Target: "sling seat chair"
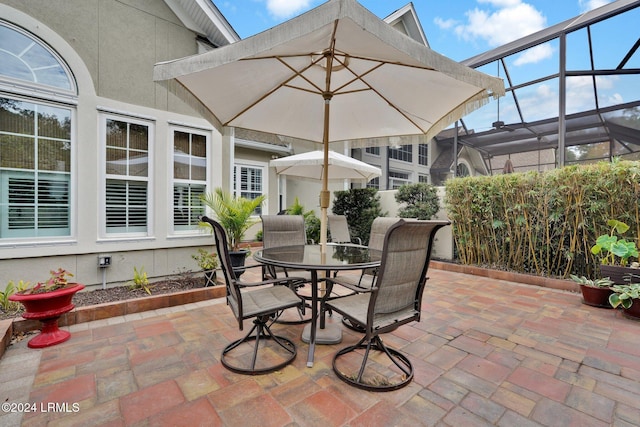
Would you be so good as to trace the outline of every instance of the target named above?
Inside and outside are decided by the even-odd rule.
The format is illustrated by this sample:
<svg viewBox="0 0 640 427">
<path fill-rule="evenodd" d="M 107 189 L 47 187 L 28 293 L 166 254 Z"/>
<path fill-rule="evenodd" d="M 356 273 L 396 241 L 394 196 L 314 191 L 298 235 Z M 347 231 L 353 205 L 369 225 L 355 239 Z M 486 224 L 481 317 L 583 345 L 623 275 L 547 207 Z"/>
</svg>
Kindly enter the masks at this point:
<svg viewBox="0 0 640 427">
<path fill-rule="evenodd" d="M 295 359 L 297 351 L 293 342 L 287 338 L 275 335 L 271 330 L 271 324 L 281 311 L 302 306 L 303 301 L 292 289 L 297 282 L 303 282 L 304 278 L 292 277 L 264 280 L 260 282 L 245 282 L 238 279 L 231 266 L 227 238 L 224 228 L 216 221 L 204 216 L 200 220 L 211 225 L 220 262 L 226 284 L 227 302 L 238 322 L 239 328 L 242 332 L 244 320 L 253 319 L 253 327 L 244 337 L 231 343 L 224 348 L 221 357 L 221 362 L 225 368 L 237 373 L 254 375 L 268 373 L 283 368 Z"/>
<path fill-rule="evenodd" d="M 364 337 L 355 344 L 339 350 L 333 358 L 333 370 L 340 379 L 353 386 L 371 391 L 387 391 L 396 390 L 407 385 L 412 381 L 414 374 L 413 367 L 408 357 L 399 351 L 388 347 L 383 343 L 381 336 L 411 322 L 420 321 L 421 302 L 435 234 L 438 229 L 450 223 L 446 221 L 425 221 L 401 219 L 389 227 L 385 235 L 382 252 L 381 264 L 373 285 L 368 291 L 329 300 L 324 303 L 329 309 L 339 313 L 354 325 L 364 329 Z M 328 291 L 335 284 L 335 278 L 327 279 Z M 384 355 L 393 362 L 392 366 L 381 361 Z M 380 353 L 379 357 L 369 357 L 372 350 Z M 352 372 L 355 366 L 358 372 Z"/>
</svg>

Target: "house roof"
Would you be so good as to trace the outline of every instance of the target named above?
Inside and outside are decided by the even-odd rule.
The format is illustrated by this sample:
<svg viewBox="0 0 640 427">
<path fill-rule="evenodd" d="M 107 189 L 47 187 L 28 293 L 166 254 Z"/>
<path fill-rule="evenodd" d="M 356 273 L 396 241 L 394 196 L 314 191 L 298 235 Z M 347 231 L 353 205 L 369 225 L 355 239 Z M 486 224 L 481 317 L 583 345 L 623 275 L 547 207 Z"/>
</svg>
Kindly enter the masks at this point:
<svg viewBox="0 0 640 427">
<path fill-rule="evenodd" d="M 408 4 L 392 13 L 385 18 L 383 20 L 396 29 L 424 45 L 429 47 L 428 41 L 419 20 L 412 2 L 408 3 Z"/>
<path fill-rule="evenodd" d="M 241 38 L 214 4 L 212 0 L 163 0 L 171 9 L 186 27 L 199 34 L 205 37 L 216 47 L 223 46 L 239 40 Z"/>
</svg>

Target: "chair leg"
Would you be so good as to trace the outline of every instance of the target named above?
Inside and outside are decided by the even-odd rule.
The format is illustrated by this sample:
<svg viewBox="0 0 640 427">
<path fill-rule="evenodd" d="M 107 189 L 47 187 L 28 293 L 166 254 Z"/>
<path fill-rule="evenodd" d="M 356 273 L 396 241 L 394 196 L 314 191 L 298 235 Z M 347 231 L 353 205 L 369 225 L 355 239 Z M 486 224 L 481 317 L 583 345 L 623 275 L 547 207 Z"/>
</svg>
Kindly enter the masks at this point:
<svg viewBox="0 0 640 427">
<path fill-rule="evenodd" d="M 275 335 L 271 330 L 269 325 L 272 321 L 272 317 L 267 315 L 258 317 L 254 320 L 254 324 L 250 331 L 244 337 L 229 344 L 223 351 L 221 357 L 221 363 L 228 369 L 236 373 L 254 375 L 264 374 L 278 370 L 292 362 L 296 358 L 297 351 L 294 343 L 285 337 Z M 265 347 L 269 340 L 275 343 L 285 351 L 278 352 L 283 354 L 283 359 L 276 363 L 269 365 L 256 367 L 260 359 L 259 356 L 265 352 L 260 347 L 262 340 Z M 238 348 L 243 344 L 251 345 L 251 341 L 254 341 L 251 353 L 251 361 L 248 363 L 237 363 L 246 359 L 246 352 L 242 352 L 234 357 L 233 350 Z M 277 349 L 271 353 L 278 353 Z M 271 345 L 271 349 L 275 348 Z"/>
<path fill-rule="evenodd" d="M 368 340 L 366 334 L 359 342 L 354 345 L 339 350 L 333 358 L 333 369 L 337 376 L 343 381 L 355 387 L 370 391 L 380 392 L 397 390 L 409 384 L 412 380 L 414 375 L 413 366 L 407 357 L 395 349 L 389 348 L 383 343 L 379 336 L 373 336 Z M 367 377 L 364 375 L 368 367 L 370 371 L 372 366 L 368 366 L 369 356 L 371 350 L 384 353 L 400 370 L 403 374 L 395 373 L 401 377 L 399 381 L 391 382 L 390 379 L 382 375 Z M 358 373 L 346 373 L 340 370 L 338 364 L 338 359 L 343 356 L 357 350 L 364 350 Z"/>
</svg>

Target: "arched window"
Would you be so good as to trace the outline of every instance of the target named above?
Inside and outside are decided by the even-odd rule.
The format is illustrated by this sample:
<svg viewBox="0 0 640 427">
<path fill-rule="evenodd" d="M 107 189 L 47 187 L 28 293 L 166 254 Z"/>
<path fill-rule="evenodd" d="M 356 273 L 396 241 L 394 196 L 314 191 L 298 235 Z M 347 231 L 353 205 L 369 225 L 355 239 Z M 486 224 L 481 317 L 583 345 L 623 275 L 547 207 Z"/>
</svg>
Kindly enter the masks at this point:
<svg viewBox="0 0 640 427">
<path fill-rule="evenodd" d="M 470 176 L 470 171 L 468 167 L 465 163 L 460 163 L 457 165 L 456 172 L 456 176 L 459 177 L 465 177 Z"/>
<path fill-rule="evenodd" d="M 72 122 L 75 110 L 73 106 L 54 102 L 61 93 L 68 99 L 76 94 L 76 84 L 67 66 L 57 54 L 41 40 L 10 24 L 0 20 L 0 88 L 4 91 L 0 96 L 0 243 L 9 239 L 26 239 L 60 237 L 69 237 L 71 233 Z"/>
<path fill-rule="evenodd" d="M 30 86 L 45 86 L 57 89 L 61 91 L 75 93 L 76 88 L 69 69 L 53 50 L 49 48 L 41 41 L 6 22 L 0 21 L 0 79 L 25 83 Z"/>
</svg>

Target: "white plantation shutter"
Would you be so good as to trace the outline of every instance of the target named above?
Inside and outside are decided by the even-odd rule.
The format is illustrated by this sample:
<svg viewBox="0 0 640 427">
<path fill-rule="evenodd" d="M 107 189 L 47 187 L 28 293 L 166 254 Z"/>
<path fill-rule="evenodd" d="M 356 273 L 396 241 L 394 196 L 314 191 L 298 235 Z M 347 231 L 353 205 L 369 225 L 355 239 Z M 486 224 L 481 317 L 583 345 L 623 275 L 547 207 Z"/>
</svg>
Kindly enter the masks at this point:
<svg viewBox="0 0 640 427">
<path fill-rule="evenodd" d="M 6 213 L 2 222 L 2 237 L 38 237 L 70 234 L 69 176 L 62 175 L 56 179 L 50 179 L 39 177 L 37 183 L 34 177 L 7 174 L 6 185 Z"/>
<path fill-rule="evenodd" d="M 147 183 L 136 181 L 107 180 L 106 191 L 106 224 L 108 232 L 117 233 L 147 232 Z"/>
<path fill-rule="evenodd" d="M 205 214 L 205 207 L 200 198 L 200 196 L 205 194 L 206 190 L 206 185 L 184 184 L 176 184 L 174 187 L 174 225 L 176 229 L 191 229 L 197 226 L 199 222 L 199 217 Z"/>
<path fill-rule="evenodd" d="M 107 234 L 121 234 L 125 233 L 144 234 L 149 231 L 149 153 L 150 125 L 138 122 L 131 122 L 113 118 L 106 118 L 106 164 L 105 197 L 105 218 Z"/>
<path fill-rule="evenodd" d="M 194 132 L 189 129 L 182 129 L 173 131 L 173 225 L 174 231 L 197 231 L 199 222 L 199 217 L 205 214 L 205 207 L 200 197 L 206 193 L 207 175 L 207 136 L 203 134 Z"/>
</svg>

